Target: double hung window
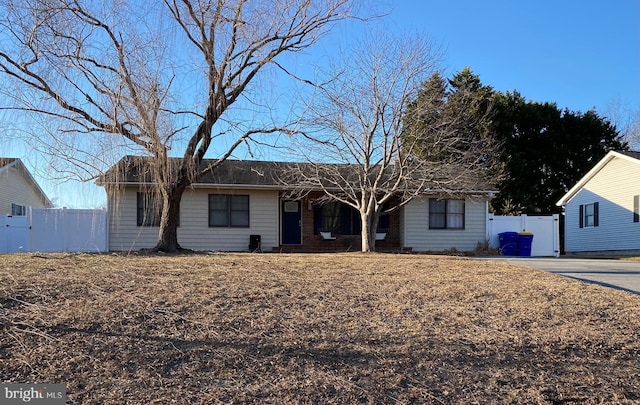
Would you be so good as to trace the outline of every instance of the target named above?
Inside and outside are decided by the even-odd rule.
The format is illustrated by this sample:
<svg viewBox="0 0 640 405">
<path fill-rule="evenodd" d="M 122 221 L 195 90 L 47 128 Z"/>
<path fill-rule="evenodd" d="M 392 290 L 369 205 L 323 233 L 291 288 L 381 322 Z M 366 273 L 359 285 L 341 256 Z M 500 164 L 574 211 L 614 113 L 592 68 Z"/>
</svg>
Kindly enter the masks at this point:
<svg viewBox="0 0 640 405">
<path fill-rule="evenodd" d="M 249 227 L 249 195 L 209 194 L 209 227 Z"/>
<path fill-rule="evenodd" d="M 588 204 L 580 205 L 579 208 L 579 227 L 582 228 L 599 227 L 599 204 L 600 203 L 596 202 Z"/>
<path fill-rule="evenodd" d="M 465 229 L 465 201 L 461 199 L 441 199 L 431 198 L 429 201 L 429 229 Z"/>
</svg>

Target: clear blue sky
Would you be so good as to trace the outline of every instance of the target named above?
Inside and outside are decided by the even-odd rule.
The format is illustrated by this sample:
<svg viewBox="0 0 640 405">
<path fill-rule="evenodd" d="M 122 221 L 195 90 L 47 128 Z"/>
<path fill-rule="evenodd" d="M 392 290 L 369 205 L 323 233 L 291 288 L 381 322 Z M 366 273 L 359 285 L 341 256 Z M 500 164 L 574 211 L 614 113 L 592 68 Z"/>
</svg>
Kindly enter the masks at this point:
<svg viewBox="0 0 640 405">
<path fill-rule="evenodd" d="M 396 0 L 391 3 L 395 9 L 390 17 L 394 29 L 415 29 L 428 34 L 446 48 L 446 64 L 450 73 L 468 66 L 481 78 L 482 82 L 502 91 L 517 89 L 528 100 L 556 102 L 559 107 L 583 112 L 595 107 L 597 111 L 604 113 L 610 103 L 617 100 L 636 112 L 640 106 L 640 0 L 554 0 L 523 1 L 519 0 L 412 0 Z"/>
<path fill-rule="evenodd" d="M 640 0 L 584 0 L 534 1 L 512 0 L 392 0 L 387 3 L 394 9 L 386 19 L 387 26 L 393 30 L 424 33 L 443 46 L 445 51 L 444 68 L 449 75 L 468 65 L 481 79 L 483 83 L 501 91 L 518 90 L 527 100 L 555 102 L 559 107 L 583 112 L 593 108 L 605 115 L 610 104 L 615 103 L 630 111 L 640 110 Z M 105 205 L 104 190 L 91 184 L 80 187 L 77 182 L 58 184 L 46 178 L 46 163 L 40 162 L 14 142 L 0 138 L 0 155 L 23 158 L 46 193 L 60 206 L 83 208 Z"/>
</svg>

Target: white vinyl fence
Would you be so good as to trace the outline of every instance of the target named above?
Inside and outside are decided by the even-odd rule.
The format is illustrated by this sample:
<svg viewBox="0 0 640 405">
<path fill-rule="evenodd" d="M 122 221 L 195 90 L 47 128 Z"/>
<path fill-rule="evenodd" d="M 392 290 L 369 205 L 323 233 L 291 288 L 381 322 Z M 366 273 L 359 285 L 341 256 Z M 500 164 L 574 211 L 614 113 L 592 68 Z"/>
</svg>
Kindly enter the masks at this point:
<svg viewBox="0 0 640 405">
<path fill-rule="evenodd" d="M 560 253 L 559 215 L 555 214 L 551 216 L 530 216 L 526 215 L 516 216 L 496 216 L 492 214 L 488 214 L 487 221 L 487 238 L 491 247 L 496 249 L 500 247 L 499 238 L 499 234 L 503 232 L 530 232 L 534 235 L 531 248 L 531 256 L 551 256 L 558 257 Z"/>
<path fill-rule="evenodd" d="M 28 209 L 27 216 L 10 216 L 0 217 L 0 253 L 29 252 L 105 252 L 108 248 L 108 227 L 107 210 L 69 209 Z"/>
</svg>

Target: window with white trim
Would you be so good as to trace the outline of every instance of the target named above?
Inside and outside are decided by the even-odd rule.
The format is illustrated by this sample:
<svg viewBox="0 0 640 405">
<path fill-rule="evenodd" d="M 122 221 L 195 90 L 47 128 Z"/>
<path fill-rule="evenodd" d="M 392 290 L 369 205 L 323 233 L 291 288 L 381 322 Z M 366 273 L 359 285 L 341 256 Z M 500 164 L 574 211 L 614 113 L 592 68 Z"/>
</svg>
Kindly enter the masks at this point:
<svg viewBox="0 0 640 405">
<path fill-rule="evenodd" d="M 209 227 L 249 227 L 249 195 L 209 194 Z"/>
<path fill-rule="evenodd" d="M 137 192 L 137 226 L 148 226 L 150 227 L 159 226 L 162 212 L 162 203 L 157 194 L 149 192 Z"/>
<path fill-rule="evenodd" d="M 579 227 L 582 228 L 599 227 L 599 204 L 600 203 L 596 202 L 588 204 L 580 205 L 579 208 Z"/>
<path fill-rule="evenodd" d="M 14 216 L 25 216 L 26 214 L 26 206 L 13 203 L 11 205 L 11 215 Z"/>
<path fill-rule="evenodd" d="M 465 229 L 465 200 L 461 199 L 441 199 L 431 198 L 429 201 L 429 229 Z"/>
</svg>

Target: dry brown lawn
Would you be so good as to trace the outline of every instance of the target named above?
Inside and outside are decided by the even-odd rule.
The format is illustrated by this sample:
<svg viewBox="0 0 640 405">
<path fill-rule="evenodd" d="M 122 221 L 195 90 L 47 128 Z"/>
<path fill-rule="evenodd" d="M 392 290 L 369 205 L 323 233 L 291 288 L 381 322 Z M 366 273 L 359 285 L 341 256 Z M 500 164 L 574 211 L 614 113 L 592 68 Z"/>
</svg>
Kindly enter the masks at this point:
<svg viewBox="0 0 640 405">
<path fill-rule="evenodd" d="M 179 256 L 63 255 L 21 255 L 0 255 L 0 382 L 67 383 L 68 404 L 167 404 L 265 403 L 336 404 L 359 403 L 392 404 L 623 404 L 640 403 L 640 296 L 497 262 L 439 256 L 364 254 L 199 254 Z"/>
</svg>

